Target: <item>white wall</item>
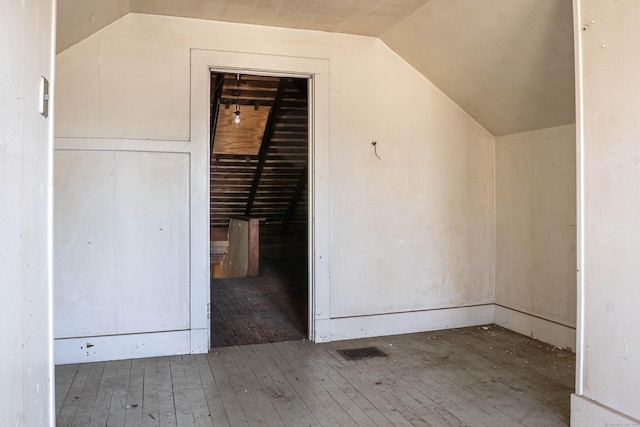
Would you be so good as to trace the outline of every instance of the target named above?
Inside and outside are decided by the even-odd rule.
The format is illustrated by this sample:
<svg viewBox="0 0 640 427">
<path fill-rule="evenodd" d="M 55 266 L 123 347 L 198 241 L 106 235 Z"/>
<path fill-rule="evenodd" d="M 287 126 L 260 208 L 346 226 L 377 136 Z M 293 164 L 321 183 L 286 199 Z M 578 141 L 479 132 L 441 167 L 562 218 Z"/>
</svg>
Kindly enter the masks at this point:
<svg viewBox="0 0 640 427">
<path fill-rule="evenodd" d="M 576 182 L 575 125 L 569 125 L 496 138 L 496 323 L 529 336 L 563 347 L 575 348 L 576 302 Z"/>
<path fill-rule="evenodd" d="M 50 272 L 51 240 L 51 187 L 52 119 L 42 117 L 38 110 L 40 76 L 44 76 L 53 81 L 52 39 L 53 35 L 53 1 L 40 0 L 25 2 L 3 2 L 0 20 L 0 144 L 0 326 L 0 426 L 38 426 L 53 425 L 53 371 L 51 323 L 51 276 Z"/>
<path fill-rule="evenodd" d="M 189 157 L 182 153 L 162 153 L 127 151 L 97 151 L 57 150 L 55 156 L 55 181 L 57 189 L 55 211 L 56 225 L 54 246 L 56 283 L 54 315 L 57 338 L 89 337 L 96 335 L 132 334 L 189 329 L 189 181 Z"/>
<path fill-rule="evenodd" d="M 581 274 L 579 282 L 578 366 L 576 394 L 572 401 L 572 425 L 640 424 L 640 324 L 638 314 L 640 264 L 637 257 L 640 252 L 640 202 L 638 187 L 640 180 L 640 102 L 640 59 L 636 53 L 640 34 L 637 23 L 640 19 L 640 5 L 636 2 L 603 2 L 599 0 L 582 0 L 574 2 L 576 10 L 577 68 L 578 77 L 579 195 L 580 240 L 579 267 Z M 634 417 L 635 421 L 621 422 L 621 414 Z"/>
<path fill-rule="evenodd" d="M 330 172 L 329 226 L 315 231 L 329 236 L 330 340 L 490 322 L 492 317 L 494 248 L 493 233 L 493 137 L 378 39 L 316 32 L 131 14 L 56 56 L 59 88 L 57 136 L 66 149 L 104 149 L 109 156 L 109 140 L 130 146 L 130 140 L 161 140 L 167 152 L 190 142 L 190 49 L 243 52 L 329 60 L 330 66 L 329 158 L 317 166 Z M 435 318 L 430 310 L 483 304 L 487 307 L 454 310 Z M 63 189 L 56 182 L 56 199 L 76 190 L 71 178 Z M 73 230 L 63 227 L 55 237 L 62 240 Z M 380 160 L 375 157 L 370 143 L 376 139 Z M 70 276 L 60 280 L 71 283 L 79 279 L 69 270 Z M 261 69 L 259 61 L 249 68 Z"/>
</svg>

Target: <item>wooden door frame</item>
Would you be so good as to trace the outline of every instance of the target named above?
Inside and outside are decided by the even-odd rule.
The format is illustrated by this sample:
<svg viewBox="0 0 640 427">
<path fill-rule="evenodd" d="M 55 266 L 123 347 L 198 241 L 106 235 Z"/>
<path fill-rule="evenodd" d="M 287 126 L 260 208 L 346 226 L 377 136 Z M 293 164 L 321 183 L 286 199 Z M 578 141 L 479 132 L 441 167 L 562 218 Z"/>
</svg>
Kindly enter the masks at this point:
<svg viewBox="0 0 640 427">
<path fill-rule="evenodd" d="M 309 288 L 308 317 L 309 340 L 316 342 L 330 341 L 329 242 L 329 199 L 329 60 L 321 58 L 305 58 L 254 53 L 191 49 L 191 148 L 190 177 L 191 213 L 190 243 L 191 255 L 191 341 L 192 353 L 201 353 L 210 349 L 210 276 L 209 253 L 209 158 L 210 70 L 235 73 L 303 78 L 309 79 L 309 144 L 308 265 L 308 284 Z"/>
</svg>

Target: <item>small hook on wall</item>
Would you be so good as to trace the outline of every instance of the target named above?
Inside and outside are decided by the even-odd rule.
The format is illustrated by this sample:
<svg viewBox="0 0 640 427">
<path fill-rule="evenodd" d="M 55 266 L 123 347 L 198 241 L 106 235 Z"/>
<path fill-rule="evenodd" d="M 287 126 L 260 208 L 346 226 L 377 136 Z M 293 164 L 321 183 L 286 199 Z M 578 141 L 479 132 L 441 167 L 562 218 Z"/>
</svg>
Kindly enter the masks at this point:
<svg viewBox="0 0 640 427">
<path fill-rule="evenodd" d="M 376 141 L 372 141 L 371 144 L 372 145 L 374 149 L 374 153 L 379 160 L 381 160 L 381 159 L 377 152 L 377 143 Z"/>
</svg>

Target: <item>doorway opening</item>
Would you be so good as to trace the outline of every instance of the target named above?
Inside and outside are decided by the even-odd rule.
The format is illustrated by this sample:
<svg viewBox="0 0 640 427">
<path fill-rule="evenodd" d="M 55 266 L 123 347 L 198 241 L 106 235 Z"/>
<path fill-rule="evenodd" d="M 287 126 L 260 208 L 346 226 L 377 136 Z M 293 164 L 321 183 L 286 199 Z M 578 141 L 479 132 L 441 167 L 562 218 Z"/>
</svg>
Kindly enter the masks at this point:
<svg viewBox="0 0 640 427">
<path fill-rule="evenodd" d="M 309 301 L 308 247 L 309 103 L 308 78 L 249 74 L 213 70 L 210 79 L 210 255 L 211 277 L 210 291 L 211 347 L 252 344 L 304 339 L 309 337 L 308 325 Z"/>
</svg>

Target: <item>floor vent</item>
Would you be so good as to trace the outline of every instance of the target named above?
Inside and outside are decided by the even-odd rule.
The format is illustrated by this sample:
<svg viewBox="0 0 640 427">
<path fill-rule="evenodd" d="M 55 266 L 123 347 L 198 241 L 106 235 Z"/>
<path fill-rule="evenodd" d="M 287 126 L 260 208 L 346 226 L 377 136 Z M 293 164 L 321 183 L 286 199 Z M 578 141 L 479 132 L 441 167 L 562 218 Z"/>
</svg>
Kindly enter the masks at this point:
<svg viewBox="0 0 640 427">
<path fill-rule="evenodd" d="M 367 347 L 365 348 L 361 348 L 347 349 L 337 350 L 337 352 L 343 356 L 347 360 L 358 360 L 368 358 L 383 357 L 387 357 L 387 355 L 376 347 Z"/>
</svg>

